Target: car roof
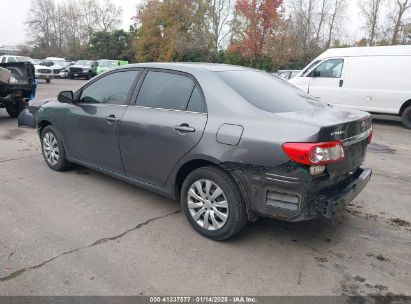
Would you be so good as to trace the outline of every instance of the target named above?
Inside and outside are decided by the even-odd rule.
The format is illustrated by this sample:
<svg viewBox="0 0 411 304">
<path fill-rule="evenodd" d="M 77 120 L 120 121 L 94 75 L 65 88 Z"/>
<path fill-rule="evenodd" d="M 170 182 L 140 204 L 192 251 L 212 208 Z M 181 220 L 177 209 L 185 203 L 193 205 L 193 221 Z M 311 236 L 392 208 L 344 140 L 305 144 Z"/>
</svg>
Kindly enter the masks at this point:
<svg viewBox="0 0 411 304">
<path fill-rule="evenodd" d="M 398 56 L 411 55 L 411 46 L 378 46 L 376 47 L 362 47 L 340 48 L 335 48 L 329 49 L 319 56 L 318 59 L 342 56 L 346 57 L 367 56 Z"/>
<path fill-rule="evenodd" d="M 147 63 L 129 64 L 120 68 L 130 67 L 151 68 L 164 69 L 168 69 L 181 71 L 207 70 L 213 72 L 233 71 L 250 70 L 255 70 L 250 68 L 225 64 L 207 63 L 203 63 L 169 62 L 159 63 Z"/>
</svg>

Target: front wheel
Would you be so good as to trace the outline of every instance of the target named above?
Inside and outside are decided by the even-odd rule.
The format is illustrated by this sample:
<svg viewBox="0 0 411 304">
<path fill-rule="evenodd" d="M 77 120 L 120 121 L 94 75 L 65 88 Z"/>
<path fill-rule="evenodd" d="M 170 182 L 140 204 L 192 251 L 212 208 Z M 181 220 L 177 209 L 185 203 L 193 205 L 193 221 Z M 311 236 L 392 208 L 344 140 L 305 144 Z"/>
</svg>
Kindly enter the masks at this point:
<svg viewBox="0 0 411 304">
<path fill-rule="evenodd" d="M 41 134 L 41 141 L 42 153 L 45 160 L 48 166 L 52 169 L 56 171 L 63 171 L 67 169 L 70 165 L 66 158 L 65 150 L 63 144 L 61 140 L 57 135 L 58 133 L 53 126 L 48 126 L 44 128 Z"/>
<path fill-rule="evenodd" d="M 402 122 L 405 128 L 411 129 L 411 105 L 404 109 L 401 118 L 402 116 Z"/>
<path fill-rule="evenodd" d="M 227 172 L 215 167 L 204 167 L 194 171 L 188 175 L 183 184 L 181 194 L 181 205 L 188 220 L 195 230 L 208 238 L 215 240 L 225 240 L 232 237 L 241 231 L 247 222 L 247 215 L 244 201 L 240 191 L 237 185 L 233 179 Z"/>
</svg>

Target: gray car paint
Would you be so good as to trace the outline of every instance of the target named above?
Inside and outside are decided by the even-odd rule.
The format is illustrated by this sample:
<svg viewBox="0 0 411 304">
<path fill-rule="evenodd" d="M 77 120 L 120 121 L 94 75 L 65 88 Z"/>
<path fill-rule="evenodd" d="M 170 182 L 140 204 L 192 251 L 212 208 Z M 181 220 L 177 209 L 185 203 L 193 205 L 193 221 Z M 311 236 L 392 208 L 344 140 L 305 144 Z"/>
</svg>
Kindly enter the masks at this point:
<svg viewBox="0 0 411 304">
<path fill-rule="evenodd" d="M 253 180 L 255 173 L 274 174 L 282 173 L 279 178 L 281 187 L 289 187 L 287 176 L 303 182 L 297 188 L 294 184 L 294 191 L 306 196 L 311 185 L 308 181 L 311 178 L 306 170 L 292 163 L 282 149 L 282 144 L 286 142 L 314 142 L 347 138 L 348 134 L 331 137 L 332 131 L 353 129 L 358 134 L 358 126 L 363 121 L 367 121 L 370 128 L 370 114 L 358 111 L 346 111 L 323 105 L 309 112 L 273 114 L 260 109 L 248 102 L 218 77 L 215 72 L 230 70 L 243 70 L 247 68 L 223 65 L 203 64 L 151 63 L 131 65 L 113 70 L 109 73 L 129 69 L 157 69 L 175 71 L 192 75 L 202 88 L 207 107 L 207 114 L 139 107 L 133 104 L 138 90 L 134 92 L 129 104 L 118 108 L 106 105 L 85 107 L 81 105 L 60 103 L 55 100 L 43 105 L 37 115 L 37 121 L 40 127 L 48 123 L 53 124 L 60 134 L 69 160 L 95 169 L 132 183 L 158 192 L 172 198 L 177 198 L 179 194 L 176 188 L 176 180 L 181 168 L 193 161 L 205 161 L 222 166 L 232 173 L 243 193 L 248 197 L 249 213 L 272 216 L 284 213 L 269 211 L 266 206 L 252 207 L 261 203 L 254 202 Z M 195 132 L 188 134 L 179 134 L 174 127 L 183 124 L 194 127 Z M 113 114 L 120 118 L 119 124 L 110 124 L 103 118 Z M 282 218 L 292 218 L 302 214 L 286 214 Z M 350 171 L 357 168 L 345 167 L 343 171 Z M 108 73 L 91 80 L 96 81 Z M 257 184 L 260 192 L 265 188 Z M 241 126 L 233 129 L 225 126 Z M 361 155 L 360 164 L 365 155 Z M 222 127 L 224 132 L 219 135 Z"/>
</svg>

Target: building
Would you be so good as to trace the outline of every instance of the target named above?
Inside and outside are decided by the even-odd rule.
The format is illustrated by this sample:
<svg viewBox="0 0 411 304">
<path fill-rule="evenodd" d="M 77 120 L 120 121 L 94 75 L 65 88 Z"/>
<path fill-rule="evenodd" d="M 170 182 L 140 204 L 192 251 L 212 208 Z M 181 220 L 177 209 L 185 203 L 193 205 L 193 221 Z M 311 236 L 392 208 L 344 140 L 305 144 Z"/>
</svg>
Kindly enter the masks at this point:
<svg viewBox="0 0 411 304">
<path fill-rule="evenodd" d="M 16 46 L 14 46 L 0 45 L 0 56 L 3 55 L 18 55 L 20 51 L 20 49 Z"/>
</svg>

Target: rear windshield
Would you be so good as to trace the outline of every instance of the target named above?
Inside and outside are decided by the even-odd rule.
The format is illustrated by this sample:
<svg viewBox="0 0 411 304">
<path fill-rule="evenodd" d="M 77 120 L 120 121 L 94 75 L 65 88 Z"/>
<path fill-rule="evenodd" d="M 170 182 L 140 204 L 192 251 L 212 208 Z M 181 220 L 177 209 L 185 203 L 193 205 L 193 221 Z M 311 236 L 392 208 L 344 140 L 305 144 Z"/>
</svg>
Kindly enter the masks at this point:
<svg viewBox="0 0 411 304">
<path fill-rule="evenodd" d="M 286 82 L 272 75 L 261 71 L 245 70 L 243 71 L 233 71 L 215 72 L 219 77 L 240 95 L 250 103 L 255 106 L 261 109 L 272 113 L 293 112 L 311 110 L 319 107 L 326 106 L 307 94 Z"/>
</svg>

